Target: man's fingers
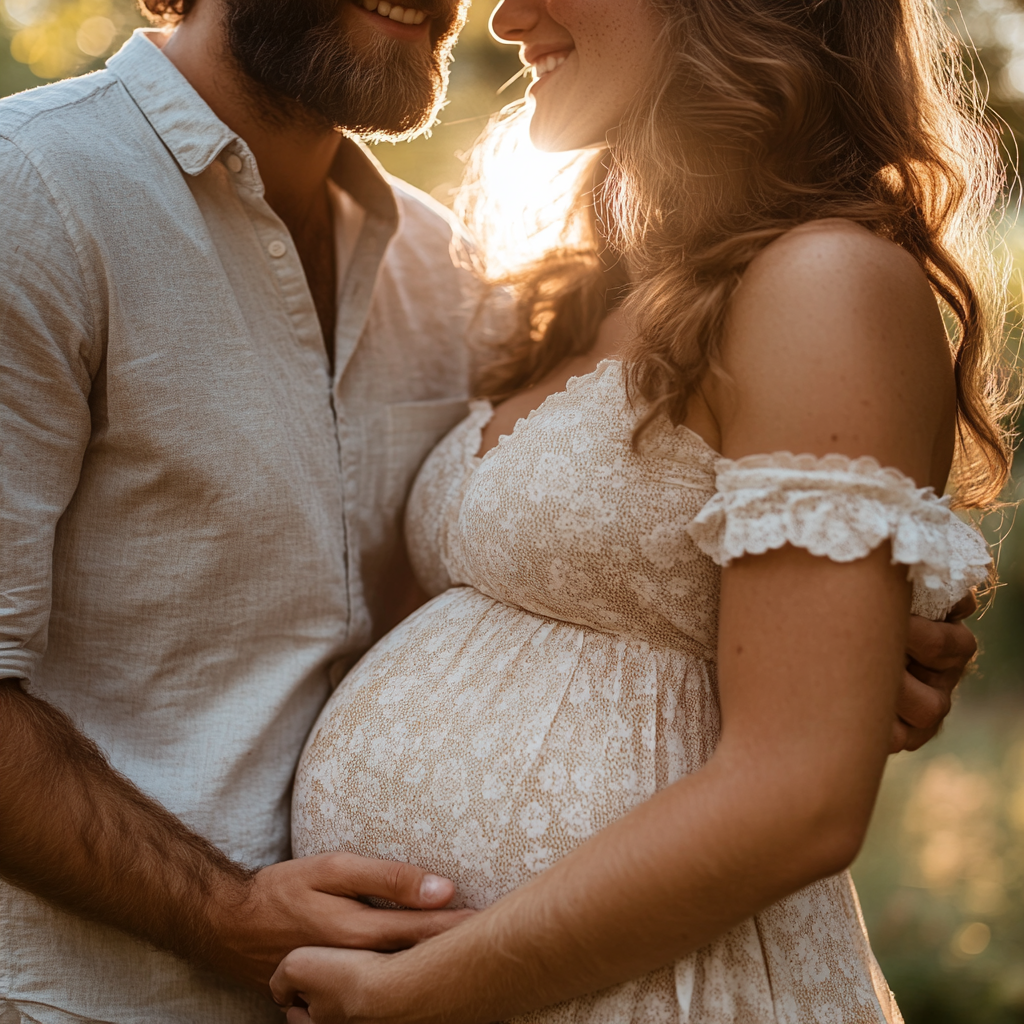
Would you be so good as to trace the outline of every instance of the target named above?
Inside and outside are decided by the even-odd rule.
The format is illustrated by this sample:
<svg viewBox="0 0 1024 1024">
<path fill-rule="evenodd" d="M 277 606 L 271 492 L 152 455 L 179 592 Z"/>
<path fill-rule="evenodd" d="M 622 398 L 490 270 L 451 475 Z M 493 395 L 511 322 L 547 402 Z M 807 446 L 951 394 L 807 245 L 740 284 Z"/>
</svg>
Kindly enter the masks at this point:
<svg viewBox="0 0 1024 1024">
<path fill-rule="evenodd" d="M 311 1024 L 311 1018 L 307 1009 L 303 1007 L 299 1007 L 293 1006 L 288 1009 L 286 1016 L 287 1024 Z"/>
<path fill-rule="evenodd" d="M 937 730 L 923 730 L 912 727 L 898 718 L 893 726 L 889 754 L 895 754 L 901 752 L 912 752 L 917 750 L 935 736 Z"/>
<path fill-rule="evenodd" d="M 897 701 L 896 710 L 900 719 L 912 728 L 926 732 L 937 730 L 951 707 L 951 696 L 946 688 L 922 682 L 906 671 L 903 682 Z"/>
<path fill-rule="evenodd" d="M 907 740 L 904 749 L 907 752 L 914 752 L 918 750 L 922 747 L 934 737 L 934 731 L 928 732 L 919 730 L 911 729 L 908 734 Z"/>
<path fill-rule="evenodd" d="M 334 944 L 342 948 L 371 950 L 379 952 L 390 952 L 408 948 L 446 931 L 474 915 L 473 910 L 426 911 L 391 910 L 366 907 L 357 913 L 345 915 L 342 929 L 334 938 Z"/>
<path fill-rule="evenodd" d="M 322 891 L 335 895 L 353 897 L 377 897 L 405 907 L 428 909 L 443 908 L 454 898 L 455 886 L 451 881 L 425 871 L 413 865 L 340 853 L 322 855 L 310 859 L 315 870 L 316 886 Z"/>
<path fill-rule="evenodd" d="M 929 681 L 924 683 L 913 673 L 921 667 L 913 665 L 910 670 L 905 671 L 902 685 L 896 704 L 897 718 L 893 726 L 890 744 L 890 753 L 917 750 L 935 735 L 951 708 L 952 700 L 951 694 L 959 677 L 955 672 L 937 673 L 927 673 Z"/>
<path fill-rule="evenodd" d="M 893 725 L 892 729 L 889 752 L 891 754 L 896 754 L 906 749 L 908 738 L 909 727 L 906 723 L 897 718 Z"/>
<path fill-rule="evenodd" d="M 907 650 L 912 659 L 933 672 L 944 672 L 950 669 L 958 669 L 962 672 L 977 651 L 977 643 L 975 637 L 967 627 L 958 622 L 933 622 L 917 616 L 911 616 Z"/>
</svg>

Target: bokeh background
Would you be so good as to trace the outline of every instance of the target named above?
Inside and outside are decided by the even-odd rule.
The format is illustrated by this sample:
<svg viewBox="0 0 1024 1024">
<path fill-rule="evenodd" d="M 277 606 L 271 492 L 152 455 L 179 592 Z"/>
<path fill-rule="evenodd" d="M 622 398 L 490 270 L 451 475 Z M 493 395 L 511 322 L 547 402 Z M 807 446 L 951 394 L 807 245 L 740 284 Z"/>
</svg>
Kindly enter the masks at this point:
<svg viewBox="0 0 1024 1024">
<path fill-rule="evenodd" d="M 922 751 L 891 758 L 871 833 L 855 869 L 867 922 L 878 957 L 910 1024 L 1024 1024 L 1024 526 L 1013 529 L 1013 506 L 983 523 L 991 541 L 999 543 L 1001 586 L 991 607 L 973 623 L 983 652 L 941 736 Z M 517 55 L 489 38 L 487 22 L 496 0 L 477 0 L 457 50 L 448 103 L 431 135 L 408 143 L 375 147 L 384 166 L 447 204 L 460 178 L 465 154 L 493 111 L 522 95 L 524 84 Z M 0 96 L 97 69 L 143 21 L 132 0 L 0 0 Z M 975 70 L 989 92 L 992 111 L 1003 121 L 1007 160 L 1016 172 L 1018 140 L 1024 139 L 1024 0 L 965 0 L 944 13 L 976 46 Z M 1001 230 L 1024 269 L 1024 219 L 1015 224 L 1016 189 Z M 1015 486 L 1007 500 L 1024 499 L 1024 459 L 1018 459 Z M 1015 324 L 1007 344 L 1016 347 L 1021 333 Z M 17 202 L 17 197 L 3 194 L 0 202 Z"/>
</svg>

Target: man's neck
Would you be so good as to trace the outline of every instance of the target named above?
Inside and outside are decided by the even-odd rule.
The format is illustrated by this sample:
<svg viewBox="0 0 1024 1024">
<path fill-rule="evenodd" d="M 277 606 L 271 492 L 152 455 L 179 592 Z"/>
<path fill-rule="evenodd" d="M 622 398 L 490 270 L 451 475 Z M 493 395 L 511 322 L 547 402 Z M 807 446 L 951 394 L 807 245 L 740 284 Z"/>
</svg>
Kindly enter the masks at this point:
<svg viewBox="0 0 1024 1024">
<path fill-rule="evenodd" d="M 208 1 L 198 4 L 164 44 L 163 52 L 222 121 L 247 143 L 256 160 L 264 186 L 266 201 L 290 227 L 301 229 L 322 207 L 326 178 L 342 136 L 328 128 L 319 129 L 307 124 L 281 125 L 266 119 L 251 98 L 252 85 L 228 57 L 219 6 Z"/>
</svg>

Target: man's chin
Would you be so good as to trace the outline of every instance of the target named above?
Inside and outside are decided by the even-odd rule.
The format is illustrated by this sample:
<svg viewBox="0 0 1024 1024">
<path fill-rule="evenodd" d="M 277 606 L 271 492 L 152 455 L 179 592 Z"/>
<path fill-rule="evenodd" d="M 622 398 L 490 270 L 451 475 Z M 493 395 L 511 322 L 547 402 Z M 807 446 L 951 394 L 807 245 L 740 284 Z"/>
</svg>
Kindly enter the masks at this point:
<svg viewBox="0 0 1024 1024">
<path fill-rule="evenodd" d="M 447 79 L 435 66 L 415 68 L 403 67 L 399 60 L 383 62 L 390 72 L 383 81 L 375 74 L 368 75 L 359 82 L 354 82 L 346 97 L 332 110 L 322 112 L 329 115 L 334 127 L 371 141 L 403 141 L 414 137 L 434 124 Z"/>
<path fill-rule="evenodd" d="M 373 141 L 402 141 L 415 137 L 433 124 L 440 109 L 447 86 L 450 47 L 440 46 L 424 32 L 422 40 L 407 40 L 378 29 L 370 20 L 388 21 L 378 14 L 358 9 L 350 2 L 354 17 L 345 17 L 346 37 L 353 64 L 353 80 L 344 100 L 330 113 L 334 127 Z"/>
<path fill-rule="evenodd" d="M 404 141 L 419 135 L 435 123 L 446 93 L 452 48 L 465 22 L 467 4 L 459 3 L 441 12 L 447 0 L 420 0 L 418 6 L 430 13 L 435 9 L 440 13 L 431 17 L 420 36 L 403 37 L 404 25 L 394 33 L 389 19 L 363 8 L 359 0 L 347 0 L 340 18 L 354 62 L 359 65 L 359 76 L 362 86 L 351 90 L 351 101 L 345 110 L 338 109 L 333 119 L 335 127 L 358 135 L 370 141 Z"/>
<path fill-rule="evenodd" d="M 422 43 L 394 37 L 367 24 L 368 18 L 382 16 L 357 8 L 348 0 L 327 19 L 310 9 L 315 0 L 296 0 L 286 16 L 273 0 L 228 0 L 228 48 L 237 66 L 254 85 L 252 96 L 266 120 L 282 124 L 305 123 L 317 130 L 336 128 L 371 140 L 412 138 L 433 124 L 445 90 L 453 31 L 449 31 L 435 48 L 424 32 Z M 305 9 L 306 20 L 294 16 Z"/>
</svg>

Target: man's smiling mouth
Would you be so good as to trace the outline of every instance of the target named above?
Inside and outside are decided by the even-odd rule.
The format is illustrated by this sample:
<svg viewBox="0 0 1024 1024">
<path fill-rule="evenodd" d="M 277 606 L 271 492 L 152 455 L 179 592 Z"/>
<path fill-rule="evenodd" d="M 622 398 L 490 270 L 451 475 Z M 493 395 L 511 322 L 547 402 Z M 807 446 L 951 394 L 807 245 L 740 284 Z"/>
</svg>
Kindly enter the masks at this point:
<svg viewBox="0 0 1024 1024">
<path fill-rule="evenodd" d="M 422 23 L 428 16 L 426 12 L 413 7 L 404 7 L 400 5 L 391 3 L 387 0 L 358 0 L 359 4 L 367 11 L 374 12 L 381 16 L 393 21 L 409 25 L 417 25 Z"/>
</svg>

